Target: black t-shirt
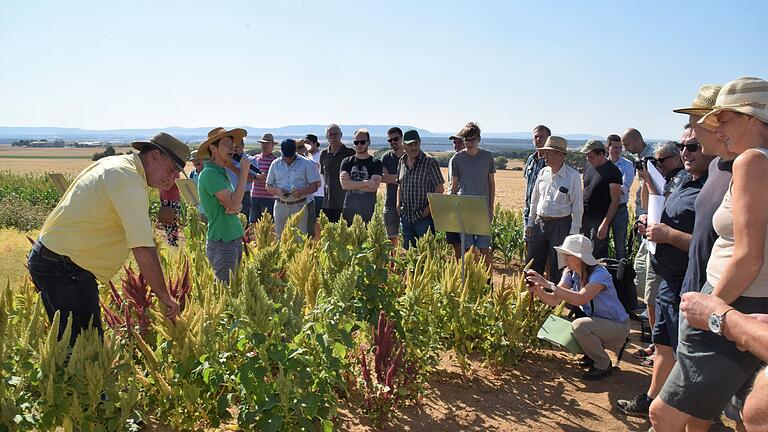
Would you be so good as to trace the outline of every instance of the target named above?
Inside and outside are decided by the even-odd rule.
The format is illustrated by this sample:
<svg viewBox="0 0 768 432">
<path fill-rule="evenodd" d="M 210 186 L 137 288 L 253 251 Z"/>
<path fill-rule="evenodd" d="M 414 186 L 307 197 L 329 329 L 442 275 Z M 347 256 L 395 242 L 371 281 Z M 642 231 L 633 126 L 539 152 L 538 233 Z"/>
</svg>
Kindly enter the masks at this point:
<svg viewBox="0 0 768 432">
<path fill-rule="evenodd" d="M 333 209 L 340 209 L 342 208 L 345 195 L 345 191 L 341 188 L 339 176 L 340 172 L 340 164 L 346 157 L 355 155 L 355 150 L 348 147 L 342 144 L 336 153 L 330 153 L 330 147 L 322 150 L 320 157 L 321 174 L 323 175 L 325 183 L 325 191 L 323 204 L 322 208 Z"/>
<path fill-rule="evenodd" d="M 609 160 L 596 168 L 587 163 L 583 176 L 583 199 L 584 211 L 583 216 L 585 220 L 596 220 L 604 218 L 611 203 L 610 184 L 615 184 L 622 185 L 622 172 Z"/>
<path fill-rule="evenodd" d="M 382 155 L 381 160 L 382 164 L 387 170 L 389 174 L 397 175 L 398 173 L 399 158 L 395 154 L 393 150 L 390 150 Z M 387 189 L 385 205 L 391 207 L 395 207 L 396 205 L 398 185 L 394 183 L 387 184 Z"/>
<path fill-rule="evenodd" d="M 370 156 L 364 159 L 360 159 L 353 155 L 346 158 L 342 161 L 340 168 L 340 172 L 347 172 L 353 181 L 363 181 L 370 180 L 372 176 L 377 175 L 381 176 L 383 167 L 382 162 Z M 350 209 L 356 213 L 365 214 L 370 211 L 375 207 L 376 197 L 376 192 L 369 192 L 358 190 L 346 191 L 346 194 L 343 207 Z"/>
</svg>

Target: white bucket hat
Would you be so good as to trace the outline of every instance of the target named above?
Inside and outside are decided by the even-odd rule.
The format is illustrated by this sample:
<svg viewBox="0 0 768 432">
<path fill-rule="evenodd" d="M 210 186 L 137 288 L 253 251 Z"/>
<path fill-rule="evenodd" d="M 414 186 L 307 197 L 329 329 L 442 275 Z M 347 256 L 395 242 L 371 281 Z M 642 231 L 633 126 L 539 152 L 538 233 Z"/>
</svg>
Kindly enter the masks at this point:
<svg viewBox="0 0 768 432">
<path fill-rule="evenodd" d="M 558 254 L 558 267 L 563 268 L 566 264 L 564 254 L 575 256 L 581 259 L 586 265 L 591 266 L 597 265 L 597 261 L 592 253 L 593 249 L 592 242 L 586 237 L 580 234 L 574 234 L 566 237 L 562 245 L 554 247 Z"/>
</svg>

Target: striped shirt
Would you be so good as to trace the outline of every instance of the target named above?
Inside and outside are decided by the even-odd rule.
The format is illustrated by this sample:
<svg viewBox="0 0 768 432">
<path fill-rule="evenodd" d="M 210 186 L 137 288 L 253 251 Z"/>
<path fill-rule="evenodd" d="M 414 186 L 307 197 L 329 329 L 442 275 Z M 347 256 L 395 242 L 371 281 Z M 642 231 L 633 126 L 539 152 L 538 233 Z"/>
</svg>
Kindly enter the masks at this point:
<svg viewBox="0 0 768 432">
<path fill-rule="evenodd" d="M 260 153 L 254 157 L 253 163 L 261 170 L 265 177 L 268 175 L 269 168 L 272 163 L 277 157 L 272 154 L 264 155 Z M 251 191 L 251 197 L 262 198 L 274 198 L 273 195 L 266 191 L 265 186 L 266 182 L 258 179 L 254 179 Z"/>
<path fill-rule="evenodd" d="M 421 211 L 428 206 L 427 194 L 435 192 L 437 187 L 444 184 L 444 180 L 437 161 L 421 151 L 414 162 L 413 166 L 409 166 L 407 162 L 408 154 L 401 156 L 398 167 L 398 173 L 400 200 L 401 209 L 400 214 L 406 221 L 413 222 L 421 219 Z"/>
</svg>

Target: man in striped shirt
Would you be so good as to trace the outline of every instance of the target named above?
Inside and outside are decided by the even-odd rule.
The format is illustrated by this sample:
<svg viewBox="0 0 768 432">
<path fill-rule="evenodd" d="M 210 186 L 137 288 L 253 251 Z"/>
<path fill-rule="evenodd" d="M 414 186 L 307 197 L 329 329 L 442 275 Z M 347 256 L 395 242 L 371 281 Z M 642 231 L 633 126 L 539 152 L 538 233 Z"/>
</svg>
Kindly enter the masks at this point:
<svg viewBox="0 0 768 432">
<path fill-rule="evenodd" d="M 273 134 L 269 133 L 265 133 L 259 141 L 261 148 L 261 153 L 255 156 L 253 162 L 259 169 L 262 173 L 254 177 L 253 185 L 251 191 L 251 206 L 249 218 L 249 223 L 255 223 L 260 219 L 264 211 L 268 212 L 273 216 L 273 210 L 275 198 L 272 194 L 265 189 L 266 181 L 270 165 L 277 158 L 273 153 L 274 142 Z"/>
</svg>

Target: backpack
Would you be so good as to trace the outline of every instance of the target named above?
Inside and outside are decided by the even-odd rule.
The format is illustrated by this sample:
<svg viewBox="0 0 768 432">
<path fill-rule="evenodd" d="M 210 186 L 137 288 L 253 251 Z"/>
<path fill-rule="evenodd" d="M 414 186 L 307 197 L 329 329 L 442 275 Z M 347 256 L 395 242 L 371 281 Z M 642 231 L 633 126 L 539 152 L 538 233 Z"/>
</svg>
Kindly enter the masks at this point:
<svg viewBox="0 0 768 432">
<path fill-rule="evenodd" d="M 618 297 L 625 310 L 634 321 L 640 319 L 634 312 L 637 307 L 637 287 L 635 281 L 636 272 L 633 263 L 627 258 L 623 258 L 619 260 L 608 258 L 604 258 L 597 261 L 606 268 L 611 275 Z M 627 243 L 627 257 L 633 256 L 634 246 L 634 228 L 630 233 Z"/>
</svg>

